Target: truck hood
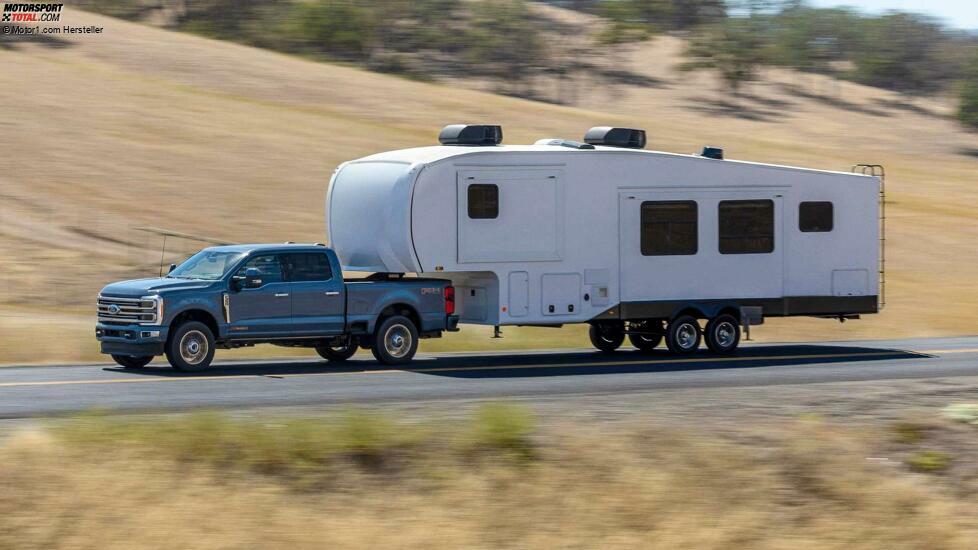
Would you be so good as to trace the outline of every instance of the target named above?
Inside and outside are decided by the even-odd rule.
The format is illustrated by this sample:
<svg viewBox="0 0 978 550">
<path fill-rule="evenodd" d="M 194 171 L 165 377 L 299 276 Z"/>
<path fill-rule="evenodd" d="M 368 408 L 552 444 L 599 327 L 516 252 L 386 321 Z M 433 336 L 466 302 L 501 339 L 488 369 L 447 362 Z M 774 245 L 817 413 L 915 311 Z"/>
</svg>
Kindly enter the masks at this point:
<svg viewBox="0 0 978 550">
<path fill-rule="evenodd" d="M 130 297 L 140 297 L 155 294 L 164 294 L 169 292 L 187 290 L 204 289 L 219 283 L 221 281 L 210 281 L 170 278 L 149 278 L 124 281 L 109 284 L 102 289 L 101 294 L 107 296 Z"/>
</svg>

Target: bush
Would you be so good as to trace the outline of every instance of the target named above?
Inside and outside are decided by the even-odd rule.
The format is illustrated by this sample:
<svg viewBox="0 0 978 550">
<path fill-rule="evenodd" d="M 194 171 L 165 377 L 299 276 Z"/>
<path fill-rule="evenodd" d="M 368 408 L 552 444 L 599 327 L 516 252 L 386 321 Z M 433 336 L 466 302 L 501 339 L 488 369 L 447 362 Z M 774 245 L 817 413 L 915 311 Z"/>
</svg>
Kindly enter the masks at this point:
<svg viewBox="0 0 978 550">
<path fill-rule="evenodd" d="M 908 466 L 914 471 L 926 473 L 933 473 L 946 470 L 950 464 L 950 455 L 944 452 L 938 451 L 921 451 L 911 455 L 907 460 Z"/>
<path fill-rule="evenodd" d="M 478 449 L 493 451 L 501 451 L 519 458 L 532 458 L 534 454 L 533 444 L 530 437 L 535 428 L 535 422 L 529 411 L 522 407 L 502 404 L 488 404 L 478 409 L 476 413 L 471 434 L 473 446 Z"/>
</svg>

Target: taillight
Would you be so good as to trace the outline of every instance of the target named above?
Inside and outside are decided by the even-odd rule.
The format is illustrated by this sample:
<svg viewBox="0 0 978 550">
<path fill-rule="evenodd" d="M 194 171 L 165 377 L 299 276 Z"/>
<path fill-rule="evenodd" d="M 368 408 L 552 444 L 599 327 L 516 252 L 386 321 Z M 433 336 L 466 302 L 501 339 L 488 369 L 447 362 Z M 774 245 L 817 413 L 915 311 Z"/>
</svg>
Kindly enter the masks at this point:
<svg viewBox="0 0 978 550">
<path fill-rule="evenodd" d="M 447 315 L 453 315 L 455 312 L 455 290 L 454 286 L 447 286 L 444 291 L 445 303 L 445 311 Z"/>
</svg>

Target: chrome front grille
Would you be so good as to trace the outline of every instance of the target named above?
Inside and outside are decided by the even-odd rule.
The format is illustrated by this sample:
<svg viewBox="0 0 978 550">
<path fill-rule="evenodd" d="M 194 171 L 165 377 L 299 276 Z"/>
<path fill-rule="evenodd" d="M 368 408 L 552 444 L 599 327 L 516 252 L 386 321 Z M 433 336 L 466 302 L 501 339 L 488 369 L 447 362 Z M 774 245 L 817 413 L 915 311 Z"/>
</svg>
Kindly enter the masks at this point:
<svg viewBox="0 0 978 550">
<path fill-rule="evenodd" d="M 127 324 L 157 324 L 160 306 L 159 298 L 154 297 L 132 298 L 111 297 L 99 296 L 97 302 L 98 321 L 104 323 Z"/>
</svg>

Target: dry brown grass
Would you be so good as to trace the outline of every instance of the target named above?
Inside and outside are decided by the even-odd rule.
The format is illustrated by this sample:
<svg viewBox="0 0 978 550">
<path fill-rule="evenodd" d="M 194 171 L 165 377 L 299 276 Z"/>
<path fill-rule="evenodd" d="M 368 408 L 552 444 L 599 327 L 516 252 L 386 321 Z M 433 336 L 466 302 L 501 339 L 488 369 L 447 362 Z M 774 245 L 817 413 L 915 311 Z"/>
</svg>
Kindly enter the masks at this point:
<svg viewBox="0 0 978 550">
<path fill-rule="evenodd" d="M 978 187 L 974 187 L 978 142 L 947 117 L 951 104 L 940 99 L 906 102 L 888 92 L 784 71 L 769 71 L 740 98 L 727 98 L 710 75 L 675 72 L 682 40 L 665 37 L 615 55 L 609 62 L 644 75 L 648 82 L 609 87 L 582 81 L 573 105 L 557 106 L 478 92 L 471 86 L 415 82 L 71 11 L 72 24 L 102 24 L 104 35 L 61 37 L 62 47 L 6 42 L 0 46 L 0 100 L 16 109 L 1 122 L 0 142 L 6 161 L 0 180 L 0 247 L 4 269 L 0 284 L 0 308 L 41 304 L 50 316 L 35 323 L 74 327 L 65 339 L 78 345 L 30 351 L 34 360 L 70 360 L 88 352 L 90 331 L 74 321 L 81 315 L 89 321 L 93 296 L 107 280 L 155 273 L 159 243 L 133 229 L 146 224 L 236 241 L 314 241 L 323 239 L 322 199 L 329 174 L 339 162 L 381 150 L 429 144 L 442 124 L 455 121 L 493 121 L 505 125 L 507 143 L 522 143 L 546 136 L 579 137 L 589 125 L 616 124 L 648 128 L 651 149 L 696 151 L 706 143 L 726 146 L 729 157 L 834 169 L 866 161 L 886 163 L 890 175 L 889 306 L 881 316 L 843 326 L 822 319 L 773 322 L 755 335 L 768 340 L 972 334 L 978 317 Z M 489 342 L 478 329 L 433 344 L 430 349 L 490 348 L 496 346 L 584 345 L 581 331 L 555 332 L 542 343 L 512 328 L 509 340 Z M 20 360 L 7 350 L 31 346 L 21 331 L 0 333 L 0 361 Z M 186 254 L 195 245 L 170 243 Z"/>
<path fill-rule="evenodd" d="M 673 548 L 867 548 L 906 549 L 971 548 L 978 529 L 973 514 L 974 486 L 965 490 L 941 482 L 938 474 L 913 474 L 898 462 L 880 462 L 873 436 L 812 421 L 740 432 L 720 439 L 697 429 L 680 430 L 646 426 L 582 431 L 557 428 L 527 438 L 524 412 L 498 405 L 470 423 L 450 426 L 406 425 L 372 416 L 232 421 L 214 414 L 140 421 L 96 418 L 79 419 L 64 427 L 31 430 L 8 438 L 0 448 L 0 547 L 19 548 Z M 530 454 L 512 452 L 529 444 Z"/>
</svg>

